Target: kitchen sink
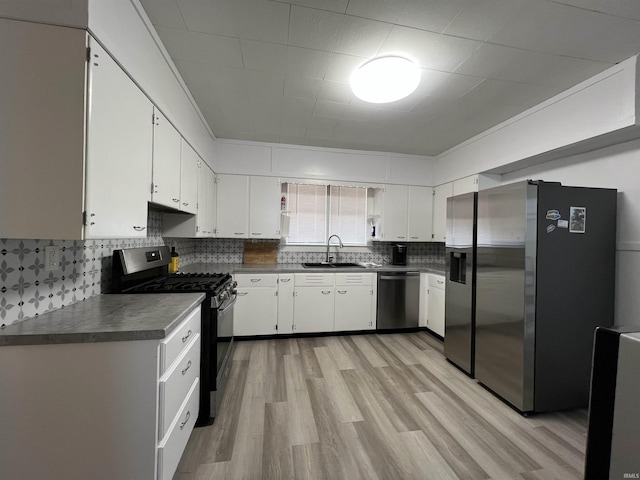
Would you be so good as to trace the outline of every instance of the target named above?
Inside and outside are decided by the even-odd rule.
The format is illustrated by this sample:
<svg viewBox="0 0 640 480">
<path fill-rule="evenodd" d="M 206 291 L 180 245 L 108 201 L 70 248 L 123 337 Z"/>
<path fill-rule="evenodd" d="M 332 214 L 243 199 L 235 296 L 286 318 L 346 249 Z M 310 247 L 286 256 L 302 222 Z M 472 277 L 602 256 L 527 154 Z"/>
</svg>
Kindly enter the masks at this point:
<svg viewBox="0 0 640 480">
<path fill-rule="evenodd" d="M 345 262 L 317 262 L 315 263 L 309 262 L 305 263 L 301 263 L 304 268 L 366 268 L 361 265 L 357 263 Z"/>
</svg>

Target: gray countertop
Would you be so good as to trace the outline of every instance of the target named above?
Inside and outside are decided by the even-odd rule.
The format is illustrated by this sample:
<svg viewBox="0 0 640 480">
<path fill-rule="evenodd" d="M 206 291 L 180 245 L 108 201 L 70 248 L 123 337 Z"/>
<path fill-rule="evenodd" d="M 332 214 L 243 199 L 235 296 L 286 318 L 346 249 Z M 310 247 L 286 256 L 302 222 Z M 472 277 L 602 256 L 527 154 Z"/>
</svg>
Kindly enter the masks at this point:
<svg viewBox="0 0 640 480">
<path fill-rule="evenodd" d="M 404 266 L 388 265 L 388 264 L 378 267 L 356 268 L 305 268 L 300 263 L 292 264 L 246 264 L 202 263 L 196 263 L 180 268 L 180 272 L 191 273 L 211 273 L 215 272 L 224 273 L 293 273 L 326 272 L 335 273 L 342 272 L 346 273 L 367 271 L 376 273 L 379 272 L 396 272 L 415 271 L 427 273 L 431 273 L 443 275 L 445 268 L 444 264 L 431 263 L 423 264 L 411 264 Z"/>
<path fill-rule="evenodd" d="M 201 293 L 165 294 L 112 294 L 100 295 L 27 320 L 16 322 L 0 329 L 0 346 L 58 344 L 162 339 L 168 335 L 187 315 L 204 300 L 205 295 Z"/>
</svg>

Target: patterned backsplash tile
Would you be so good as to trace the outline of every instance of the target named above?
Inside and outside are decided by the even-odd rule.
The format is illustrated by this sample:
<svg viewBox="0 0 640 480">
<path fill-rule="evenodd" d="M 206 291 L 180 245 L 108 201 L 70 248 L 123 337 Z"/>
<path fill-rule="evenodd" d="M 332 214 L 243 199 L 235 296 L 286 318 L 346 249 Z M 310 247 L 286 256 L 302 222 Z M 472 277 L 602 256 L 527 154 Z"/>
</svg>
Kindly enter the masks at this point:
<svg viewBox="0 0 640 480">
<path fill-rule="evenodd" d="M 213 263 L 242 263 L 245 240 L 229 239 L 178 239 L 162 237 L 162 213 L 150 211 L 148 221 L 148 237 L 143 239 L 75 240 L 56 241 L 37 239 L 0 239 L 0 324 L 9 324 L 19 320 L 30 318 L 109 291 L 113 250 L 124 248 L 165 245 L 174 246 L 180 255 L 180 265 L 187 265 L 200 262 Z M 391 256 L 391 247 L 389 243 L 377 242 L 372 245 L 370 252 L 355 253 L 332 248 L 331 253 L 336 261 L 389 263 Z M 408 263 L 444 263 L 444 243 L 409 243 L 408 248 Z M 324 260 L 325 252 L 278 252 L 278 263 L 318 262 Z M 58 245 L 61 249 L 61 269 L 47 273 L 44 268 L 44 250 L 46 245 Z"/>
</svg>

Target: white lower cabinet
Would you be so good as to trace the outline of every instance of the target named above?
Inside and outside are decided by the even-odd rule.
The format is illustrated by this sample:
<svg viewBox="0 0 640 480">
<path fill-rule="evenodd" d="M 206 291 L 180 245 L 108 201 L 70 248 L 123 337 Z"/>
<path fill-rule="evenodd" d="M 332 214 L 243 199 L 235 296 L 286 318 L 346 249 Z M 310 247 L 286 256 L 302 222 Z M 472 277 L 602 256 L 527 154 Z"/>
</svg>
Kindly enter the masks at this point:
<svg viewBox="0 0 640 480">
<path fill-rule="evenodd" d="M 238 297 L 234 309 L 234 336 L 270 335 L 278 333 L 278 274 L 238 274 L 233 277 L 238 284 L 237 291 Z"/>
<path fill-rule="evenodd" d="M 376 324 L 375 320 L 376 282 L 374 278 L 375 274 L 369 273 L 337 273 L 335 277 L 335 290 L 334 331 L 354 331 L 375 329 Z"/>
<path fill-rule="evenodd" d="M 295 288 L 294 302 L 294 325 L 293 329 L 294 333 L 330 332 L 334 330 L 334 285 L 324 285 L 322 286 L 308 286 Z"/>
<path fill-rule="evenodd" d="M 427 307 L 427 313 L 426 326 L 432 331 L 443 338 L 445 334 L 445 277 L 440 275 L 428 274 L 429 280 Z"/>
<path fill-rule="evenodd" d="M 0 454 L 0 477 L 4 479 L 144 479 L 171 480 L 198 417 L 199 403 L 200 338 L 201 309 L 198 305 L 165 339 L 16 346 L 0 347 L 0 365 L 11 365 L 15 367 L 0 369 L 0 438 L 4 440 Z"/>
<path fill-rule="evenodd" d="M 277 329 L 279 334 L 289 334 L 293 333 L 294 315 L 294 274 L 278 274 L 278 322 Z"/>
</svg>

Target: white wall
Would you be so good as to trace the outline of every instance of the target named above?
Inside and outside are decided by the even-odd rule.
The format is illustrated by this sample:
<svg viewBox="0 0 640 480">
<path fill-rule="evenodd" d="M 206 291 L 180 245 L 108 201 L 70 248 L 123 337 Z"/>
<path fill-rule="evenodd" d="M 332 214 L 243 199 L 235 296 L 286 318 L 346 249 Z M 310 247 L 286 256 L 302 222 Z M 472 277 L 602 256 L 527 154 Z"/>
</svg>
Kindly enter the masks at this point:
<svg viewBox="0 0 640 480">
<path fill-rule="evenodd" d="M 565 185 L 614 188 L 618 190 L 616 285 L 616 306 L 615 325 L 635 325 L 640 327 L 640 139 L 596 151 L 570 157 L 503 175 L 503 184 L 525 179 L 541 179 L 547 181 L 559 181 Z M 597 285 L 598 279 L 594 277 L 593 282 Z"/>
<path fill-rule="evenodd" d="M 379 184 L 399 184 L 433 186 L 434 157 L 393 154 L 387 153 L 326 148 L 227 140 L 217 140 L 215 161 L 212 167 L 217 173 L 248 174 L 294 178 L 363 182 Z"/>
<path fill-rule="evenodd" d="M 556 96 L 484 132 L 438 156 L 437 177 L 438 184 L 477 173 L 503 173 L 520 169 L 528 166 L 626 141 L 639 136 L 636 122 L 638 106 L 638 61 L 634 56 Z"/>
</svg>

